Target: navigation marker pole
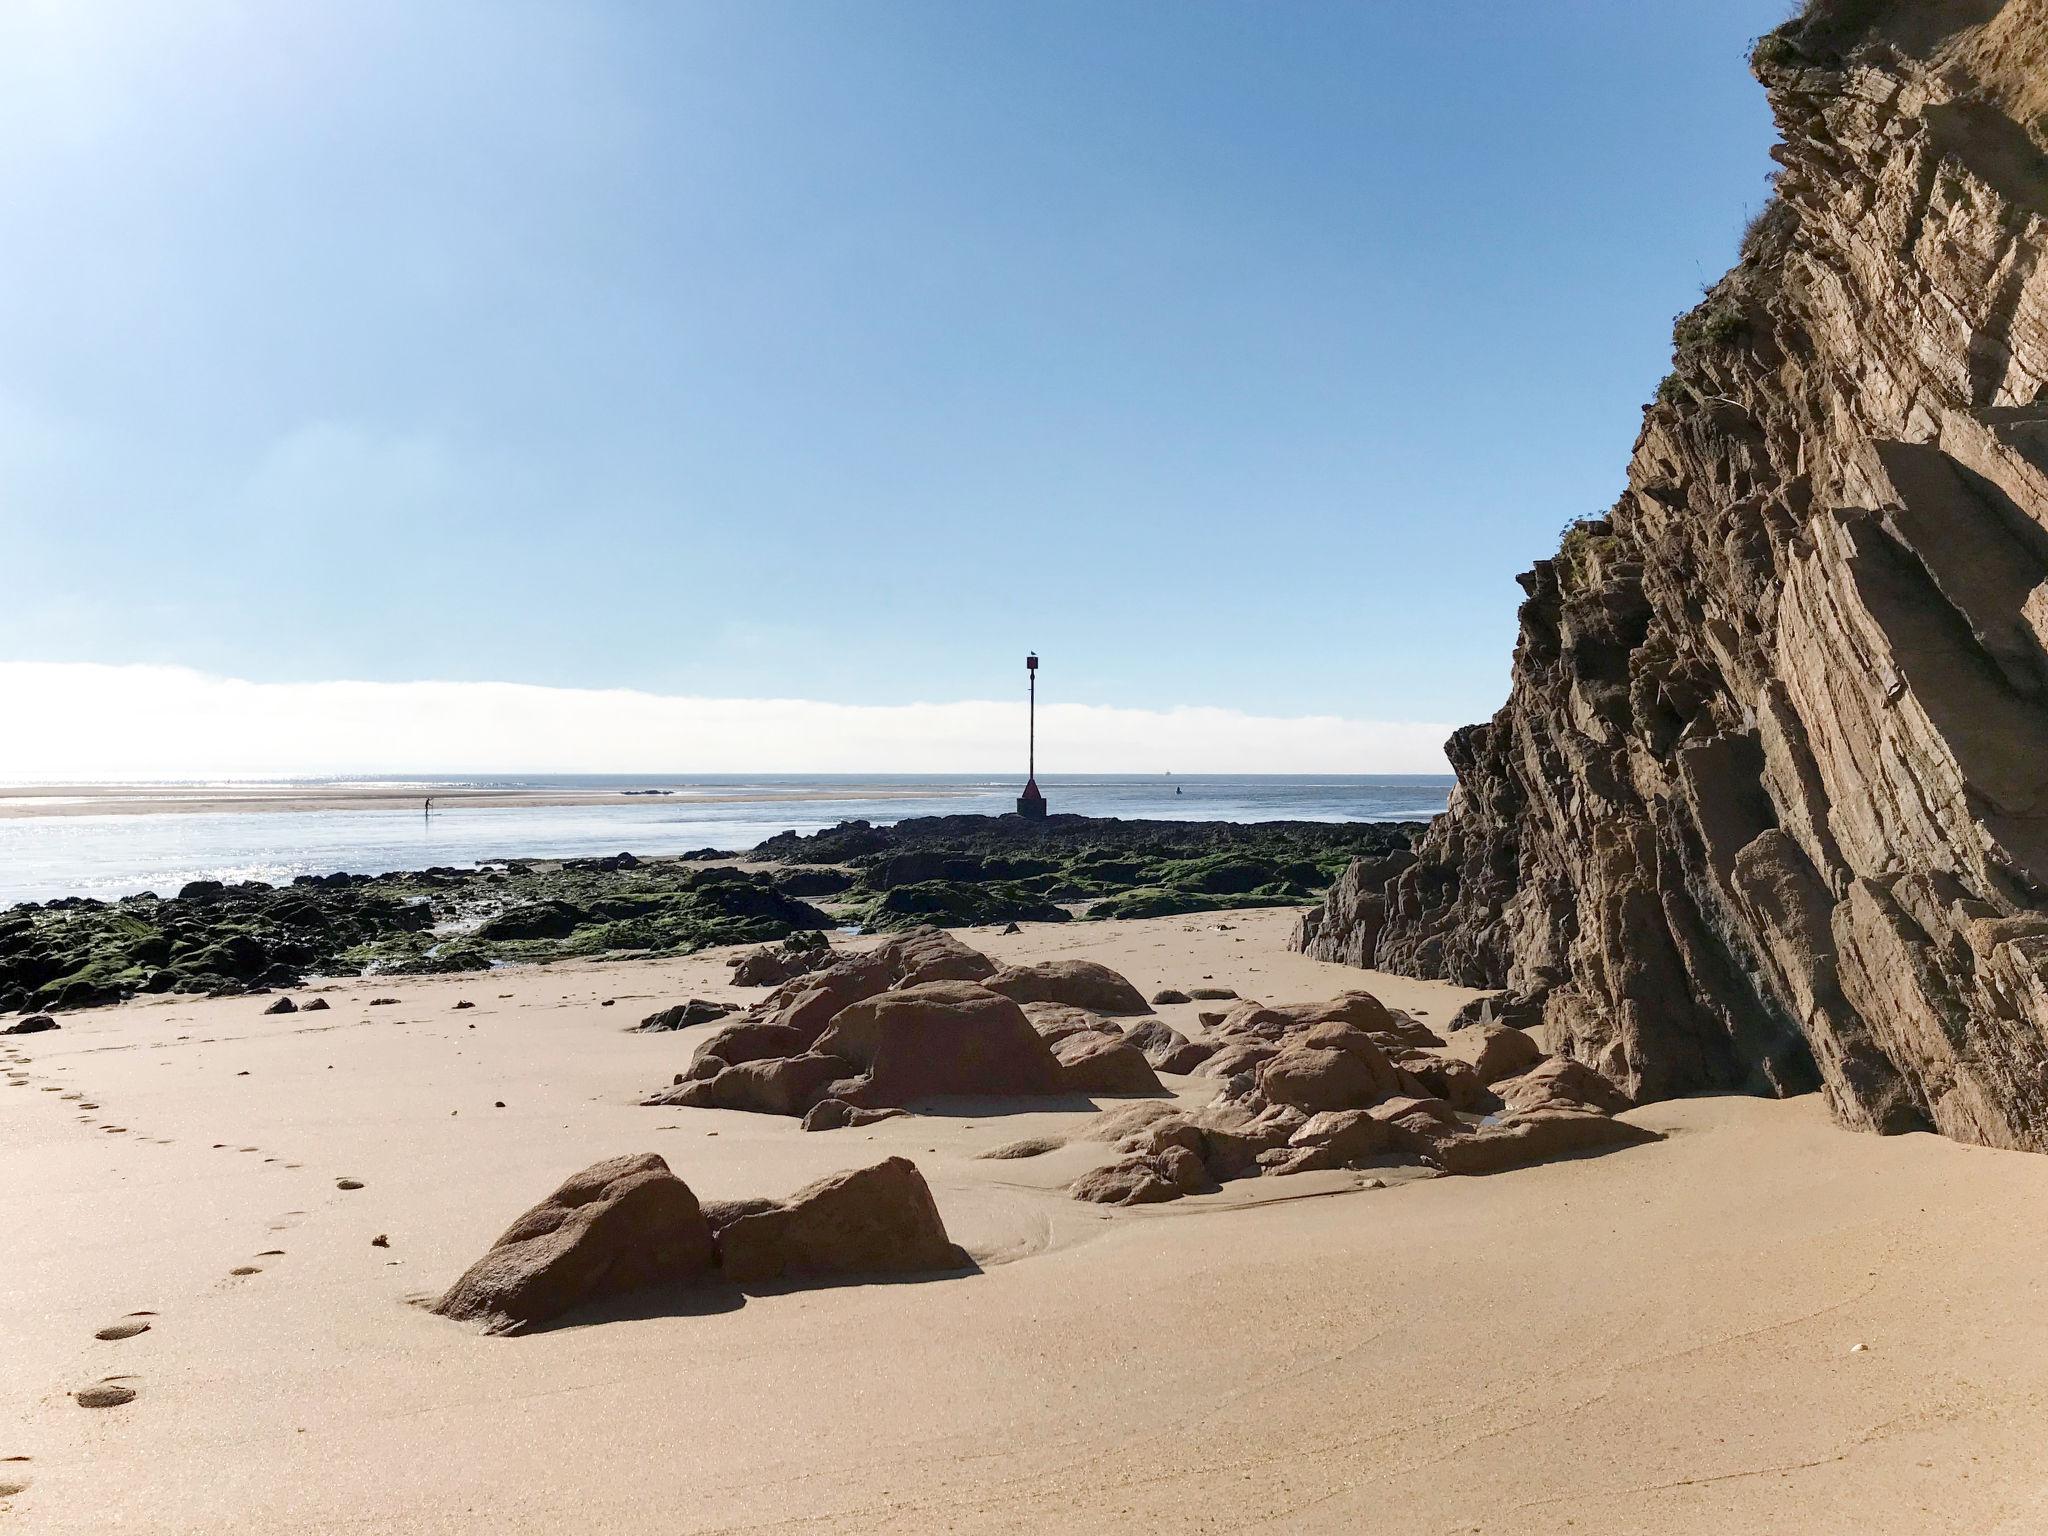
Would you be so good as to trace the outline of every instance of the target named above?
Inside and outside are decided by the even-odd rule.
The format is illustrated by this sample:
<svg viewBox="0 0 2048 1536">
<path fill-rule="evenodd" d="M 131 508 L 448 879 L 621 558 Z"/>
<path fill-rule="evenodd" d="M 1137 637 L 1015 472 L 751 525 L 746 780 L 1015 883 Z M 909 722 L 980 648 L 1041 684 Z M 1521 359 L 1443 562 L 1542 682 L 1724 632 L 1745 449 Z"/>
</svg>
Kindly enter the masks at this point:
<svg viewBox="0 0 2048 1536">
<path fill-rule="evenodd" d="M 1039 661 L 1035 653 L 1029 653 L 1026 660 L 1028 687 L 1028 752 L 1027 783 L 1016 803 L 1017 814 L 1034 819 L 1043 819 L 1047 813 L 1047 804 L 1035 781 L 1035 684 Z"/>
</svg>

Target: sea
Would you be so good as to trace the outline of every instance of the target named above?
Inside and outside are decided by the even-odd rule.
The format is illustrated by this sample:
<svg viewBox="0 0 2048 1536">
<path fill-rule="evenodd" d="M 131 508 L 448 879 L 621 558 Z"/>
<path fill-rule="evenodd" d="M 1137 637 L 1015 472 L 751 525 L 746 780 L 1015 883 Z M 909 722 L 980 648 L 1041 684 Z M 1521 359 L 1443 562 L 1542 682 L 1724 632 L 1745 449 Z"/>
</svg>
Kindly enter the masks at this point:
<svg viewBox="0 0 2048 1536">
<path fill-rule="evenodd" d="M 0 819 L 0 906 L 72 896 L 110 899 L 146 891 L 169 895 L 190 880 L 289 882 L 294 876 L 342 871 L 367 874 L 440 866 L 467 867 L 494 860 L 610 854 L 661 855 L 712 847 L 740 852 L 785 829 L 809 833 L 858 818 L 882 825 L 922 815 L 1005 813 L 1021 787 L 1009 778 L 889 775 L 412 777 L 388 776 L 145 786 L 170 798 L 205 788 L 274 791 L 279 798 L 325 790 L 401 787 L 422 797 L 461 789 L 537 794 L 596 790 L 638 791 L 630 800 L 593 805 L 437 806 L 430 816 L 416 807 L 45 815 Z M 1118 818 L 1248 822 L 1426 820 L 1444 811 L 1453 781 L 1450 775 L 1045 776 L 1038 780 L 1053 811 Z"/>
</svg>

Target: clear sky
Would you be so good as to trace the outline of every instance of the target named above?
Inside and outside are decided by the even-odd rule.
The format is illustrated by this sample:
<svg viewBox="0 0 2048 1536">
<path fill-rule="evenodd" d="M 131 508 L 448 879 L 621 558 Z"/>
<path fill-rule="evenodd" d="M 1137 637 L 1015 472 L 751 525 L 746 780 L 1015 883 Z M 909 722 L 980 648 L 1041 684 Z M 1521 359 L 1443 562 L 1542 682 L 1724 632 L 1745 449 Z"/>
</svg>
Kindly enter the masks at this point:
<svg viewBox="0 0 2048 1536">
<path fill-rule="evenodd" d="M 0 9 L 0 662 L 172 666 L 260 684 L 502 682 L 707 698 L 889 706 L 1013 698 L 1027 646 L 1044 653 L 1049 698 L 1128 712 L 1199 706 L 1245 716 L 1459 724 L 1504 698 L 1519 571 L 1617 493 L 1641 411 L 1668 363 L 1670 320 L 1725 268 L 1766 187 L 1771 124 L 1743 56 L 1788 0 L 1084 0 L 722 0 L 721 4 L 15 0 Z M 1383 760 L 1341 733 L 1275 750 L 1274 770 L 1441 766 L 1429 751 Z M 729 763 L 770 769 L 811 730 L 797 722 Z"/>
</svg>

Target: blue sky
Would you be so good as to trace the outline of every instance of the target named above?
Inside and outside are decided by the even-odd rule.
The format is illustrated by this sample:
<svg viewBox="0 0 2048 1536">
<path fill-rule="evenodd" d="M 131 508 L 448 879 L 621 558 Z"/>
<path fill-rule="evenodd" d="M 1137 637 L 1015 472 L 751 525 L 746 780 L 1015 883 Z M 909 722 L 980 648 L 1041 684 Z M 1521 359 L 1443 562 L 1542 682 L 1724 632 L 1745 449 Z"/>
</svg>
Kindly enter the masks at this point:
<svg viewBox="0 0 2048 1536">
<path fill-rule="evenodd" d="M 1561 524 L 1611 503 L 1678 313 L 1724 268 L 1765 189 L 1770 122 L 1743 55 L 1787 0 L 1070 3 L 960 0 L 687 4 L 25 2 L 0 15 L 0 662 L 173 665 L 260 683 L 467 681 L 878 705 L 1007 697 L 1026 646 L 1046 654 L 1048 693 L 1078 705 L 1454 723 L 1487 715 L 1504 697 L 1519 570 L 1553 548 Z"/>
</svg>

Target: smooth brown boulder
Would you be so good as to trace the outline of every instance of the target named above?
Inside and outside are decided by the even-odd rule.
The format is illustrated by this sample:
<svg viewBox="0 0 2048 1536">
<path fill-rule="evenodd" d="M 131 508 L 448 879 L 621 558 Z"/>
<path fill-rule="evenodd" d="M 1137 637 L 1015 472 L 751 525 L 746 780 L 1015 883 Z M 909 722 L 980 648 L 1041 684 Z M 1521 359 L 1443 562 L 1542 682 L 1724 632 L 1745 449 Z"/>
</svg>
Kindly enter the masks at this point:
<svg viewBox="0 0 2048 1536">
<path fill-rule="evenodd" d="M 1279 1047 L 1262 1043 L 1237 1043 L 1225 1042 L 1196 1067 L 1194 1076 L 1227 1079 L 1252 1072 L 1279 1053 Z"/>
<path fill-rule="evenodd" d="M 1136 1045 L 1119 1036 L 1084 1033 L 1065 1037 L 1053 1048 L 1060 1065 L 1062 1085 L 1070 1092 L 1088 1094 L 1142 1094 L 1163 1092 L 1153 1067 Z"/>
<path fill-rule="evenodd" d="M 789 1057 L 767 1059 L 727 1066 L 708 1078 L 687 1080 L 644 1102 L 650 1105 L 722 1109 L 795 1116 L 802 1115 L 854 1069 L 854 1063 L 834 1055 L 809 1052 Z"/>
<path fill-rule="evenodd" d="M 1482 1084 L 1490 1085 L 1499 1079 L 1524 1073 L 1543 1059 L 1544 1053 L 1533 1037 L 1519 1029 L 1492 1023 L 1476 1023 L 1452 1032 L 1442 1047 L 1442 1054 L 1470 1063 Z"/>
<path fill-rule="evenodd" d="M 1397 1092 L 1401 1086 L 1393 1063 L 1365 1032 L 1342 1024 L 1317 1024 L 1261 1066 L 1256 1073 L 1259 1091 L 1268 1102 L 1291 1105 L 1309 1114 L 1325 1110 L 1364 1108 Z"/>
<path fill-rule="evenodd" d="M 842 1008 L 887 990 L 895 981 L 895 971 L 889 959 L 878 952 L 845 957 L 822 969 L 801 975 L 779 987 L 752 1010 L 758 1022 L 784 1025 L 797 1031 L 808 1040 L 813 1040 Z"/>
<path fill-rule="evenodd" d="M 901 1106 L 932 1097 L 1046 1095 L 1064 1091 L 1060 1064 L 1015 1001 L 972 982 L 931 982 L 881 994 L 843 1008 L 815 1044 L 818 1051 L 847 1059 L 859 1076 L 833 1086 L 833 1095 L 864 1107 Z"/>
<path fill-rule="evenodd" d="M 1213 1104 L 1200 1111 L 1193 1121 L 1202 1134 L 1204 1161 L 1214 1177 L 1226 1180 L 1257 1173 L 1260 1154 L 1287 1145 L 1292 1135 L 1308 1119 L 1300 1110 L 1284 1105 L 1266 1105 L 1255 1111 L 1239 1104 Z"/>
<path fill-rule="evenodd" d="M 1049 960 L 1034 965 L 1006 967 L 988 977 L 987 987 L 1021 1002 L 1060 1003 L 1109 1015 L 1142 1015 L 1152 1012 L 1144 998 L 1128 980 L 1104 965 L 1084 959 Z"/>
<path fill-rule="evenodd" d="M 827 945 L 799 949 L 783 944 L 751 951 L 732 962 L 731 983 L 740 986 L 776 986 L 800 975 L 820 969 L 833 963 L 840 957 Z"/>
<path fill-rule="evenodd" d="M 836 1098 L 826 1098 L 812 1105 L 802 1118 L 801 1129 L 807 1132 L 814 1132 L 862 1126 L 904 1115 L 905 1111 L 894 1108 L 871 1109 L 858 1107 Z"/>
<path fill-rule="evenodd" d="M 1447 1124 L 1439 1119 L 1410 1116 L 1394 1122 L 1396 1144 L 1403 1142 L 1451 1174 L 1474 1175 L 1504 1171 L 1557 1157 L 1660 1140 L 1657 1133 L 1599 1113 L 1574 1109 L 1541 1109 L 1516 1112 L 1484 1125 Z"/>
<path fill-rule="evenodd" d="M 932 981 L 982 981 L 996 973 L 995 962 L 956 939 L 950 932 L 927 925 L 888 939 L 876 951 L 895 971 L 895 986 L 906 987 Z"/>
<path fill-rule="evenodd" d="M 1071 1197 L 1087 1202 L 1122 1206 L 1165 1202 L 1213 1188 L 1213 1182 L 1199 1157 L 1182 1146 L 1169 1146 L 1154 1155 L 1131 1155 L 1076 1179 L 1069 1187 Z"/>
<path fill-rule="evenodd" d="M 481 1323 L 486 1333 L 514 1333 L 546 1323 L 577 1304 L 653 1286 L 699 1282 L 711 1276 L 716 1260 L 711 1229 L 693 1194 L 659 1155 L 648 1153 L 611 1159 L 574 1174 L 546 1199 L 519 1217 L 490 1248 L 430 1309 L 442 1316 Z"/>
<path fill-rule="evenodd" d="M 803 1031 L 787 1025 L 758 1022 L 742 1022 L 721 1028 L 705 1038 L 699 1046 L 694 1059 L 715 1058 L 729 1065 L 800 1054 L 808 1047 L 811 1038 Z"/>
<path fill-rule="evenodd" d="M 1582 1063 L 1566 1058 L 1553 1056 L 1524 1074 L 1494 1082 L 1491 1089 L 1513 1110 L 1548 1108 L 1581 1108 L 1613 1114 L 1635 1107 L 1629 1097 L 1604 1077 Z"/>
<path fill-rule="evenodd" d="M 1353 990 L 1324 1001 L 1270 1006 L 1247 1002 L 1228 1012 L 1218 1027 L 1223 1034 L 1277 1042 L 1325 1023 L 1349 1025 L 1366 1031 L 1400 1035 L 1404 1031 L 1394 1014 L 1369 993 Z"/>
<path fill-rule="evenodd" d="M 773 1207 L 738 1215 L 716 1233 L 720 1266 L 726 1279 L 737 1284 L 756 1284 L 785 1278 L 928 1273 L 960 1269 L 972 1262 L 950 1240 L 924 1177 L 910 1160 L 894 1156 L 872 1167 L 838 1173 L 814 1182 Z"/>
<path fill-rule="evenodd" d="M 664 1032 L 682 1029 L 717 1020 L 736 1011 L 733 1005 L 693 998 L 646 1016 L 635 1028 L 643 1032 Z"/>
<path fill-rule="evenodd" d="M 1137 1047 L 1156 1071 L 1180 1075 L 1191 1074 L 1216 1052 L 1218 1047 L 1212 1042 L 1195 1042 L 1160 1019 L 1147 1019 L 1129 1027 L 1124 1037 Z"/>
<path fill-rule="evenodd" d="M 1057 1003 L 1028 1002 L 1020 1005 L 1035 1029 L 1048 1044 L 1055 1046 L 1063 1039 L 1079 1033 L 1120 1034 L 1119 1026 L 1106 1016 L 1090 1010 Z"/>
<path fill-rule="evenodd" d="M 1349 1167 L 1368 1159 L 1382 1158 L 1393 1149 L 1393 1135 L 1387 1122 L 1364 1109 L 1317 1112 L 1294 1130 L 1285 1146 L 1262 1152 L 1257 1159 L 1266 1173 L 1280 1175 Z"/>
<path fill-rule="evenodd" d="M 1160 1006 L 1184 1004 L 1192 1000 L 1189 994 L 1178 989 L 1168 987 L 1156 991 L 1150 1000 L 1153 1006 Z"/>
</svg>

